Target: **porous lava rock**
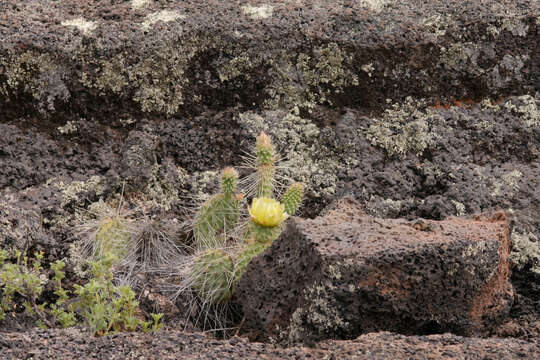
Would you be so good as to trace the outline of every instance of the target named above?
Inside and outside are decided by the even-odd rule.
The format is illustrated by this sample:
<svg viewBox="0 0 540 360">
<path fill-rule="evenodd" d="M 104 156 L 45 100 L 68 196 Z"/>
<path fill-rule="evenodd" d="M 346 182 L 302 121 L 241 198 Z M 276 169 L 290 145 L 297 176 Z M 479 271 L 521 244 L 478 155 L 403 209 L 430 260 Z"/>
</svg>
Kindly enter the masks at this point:
<svg viewBox="0 0 540 360">
<path fill-rule="evenodd" d="M 271 344 L 250 342 L 243 338 L 235 337 L 225 340 L 213 339 L 202 333 L 187 333 L 169 328 L 157 334 L 123 333 L 100 337 L 91 336 L 88 332 L 75 328 L 68 329 L 35 329 L 26 333 L 16 332 L 0 332 L 0 358 L 7 360 L 18 360 L 23 358 L 68 360 L 75 359 L 112 359 L 116 358 L 127 359 L 258 359 L 349 359 L 353 360 L 368 359 L 372 360 L 451 359 L 501 359 L 505 360 L 524 359 L 534 359 L 540 351 L 540 344 L 537 339 L 526 341 L 515 339 L 491 339 L 465 338 L 449 334 L 425 336 L 406 336 L 384 332 L 363 335 L 352 341 L 325 341 L 318 344 L 313 348 L 299 347 L 284 348 Z"/>
<path fill-rule="evenodd" d="M 325 216 L 310 220 L 295 218 L 290 222 L 281 237 L 264 253 L 251 262 L 237 289 L 237 300 L 242 306 L 245 317 L 244 331 L 257 340 L 273 338 L 290 343 L 317 341 L 323 339 L 351 339 L 363 333 L 386 330 L 406 334 L 422 334 L 450 332 L 461 334 L 482 334 L 508 312 L 512 303 L 513 291 L 509 278 L 510 227 L 507 215 L 503 213 L 468 218 L 451 218 L 444 221 L 418 220 L 414 221 L 379 219 L 365 215 L 350 199 Z"/>
<path fill-rule="evenodd" d="M 250 109 L 264 106 L 308 109 L 318 104 L 337 104 L 341 106 L 384 106 L 388 98 L 397 101 L 409 96 L 429 98 L 434 101 L 529 93 L 538 90 L 539 55 L 537 50 L 539 1 L 531 0 L 468 1 L 378 0 L 350 1 L 346 0 L 246 1 L 197 0 L 175 1 L 129 1 L 103 0 L 98 2 L 37 0 L 31 1 L 7 0 L 0 3 L 0 103 L 10 114 L 50 114 L 73 120 L 82 115 L 93 117 L 107 123 L 146 113 L 168 115 L 200 112 L 205 106 L 222 109 L 240 104 Z"/>
</svg>

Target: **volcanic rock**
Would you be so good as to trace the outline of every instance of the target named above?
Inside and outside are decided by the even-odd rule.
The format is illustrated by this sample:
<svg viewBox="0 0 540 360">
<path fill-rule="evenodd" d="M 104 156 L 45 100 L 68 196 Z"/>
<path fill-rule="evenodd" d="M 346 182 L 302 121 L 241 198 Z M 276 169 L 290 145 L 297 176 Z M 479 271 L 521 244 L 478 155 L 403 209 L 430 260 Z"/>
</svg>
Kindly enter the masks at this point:
<svg viewBox="0 0 540 360">
<path fill-rule="evenodd" d="M 444 221 L 418 220 L 414 221 L 379 219 L 362 214 L 361 210 L 348 203 L 338 207 L 327 215 L 312 220 L 295 218 L 289 224 L 280 238 L 264 253 L 251 262 L 237 289 L 237 300 L 242 306 L 246 320 L 243 328 L 252 338 L 265 339 L 273 338 L 291 343 L 317 341 L 323 339 L 351 339 L 363 333 L 379 331 L 391 331 L 406 334 L 424 334 L 450 332 L 461 334 L 482 334 L 509 311 L 513 297 L 513 290 L 509 280 L 510 230 L 508 216 L 503 213 L 473 217 L 469 219 L 453 218 Z"/>
</svg>

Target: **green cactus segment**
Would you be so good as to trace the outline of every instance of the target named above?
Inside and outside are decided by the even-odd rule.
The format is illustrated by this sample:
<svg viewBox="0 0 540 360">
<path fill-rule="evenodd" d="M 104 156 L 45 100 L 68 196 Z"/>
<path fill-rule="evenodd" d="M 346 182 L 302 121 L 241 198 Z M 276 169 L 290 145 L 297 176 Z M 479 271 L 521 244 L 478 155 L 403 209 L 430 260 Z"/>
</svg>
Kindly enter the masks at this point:
<svg viewBox="0 0 540 360">
<path fill-rule="evenodd" d="M 272 198 L 274 190 L 274 183 L 275 167 L 272 165 L 267 165 L 263 166 L 259 166 L 257 170 L 258 183 L 257 184 L 257 197 L 265 197 Z"/>
<path fill-rule="evenodd" d="M 233 283 L 233 288 L 242 276 L 245 272 L 248 265 L 252 259 L 264 251 L 271 243 L 252 243 L 244 246 L 238 254 L 236 258 L 235 265 Z"/>
<path fill-rule="evenodd" d="M 235 196 L 238 179 L 238 173 L 233 167 L 228 167 L 223 171 L 221 179 L 221 183 L 223 194 L 227 197 L 231 197 Z"/>
<path fill-rule="evenodd" d="M 269 227 L 270 226 L 264 226 L 256 223 L 251 219 L 248 224 L 248 242 L 253 242 L 263 244 L 271 244 L 274 240 L 278 238 L 280 234 L 282 229 L 281 225 Z"/>
<path fill-rule="evenodd" d="M 202 208 L 196 219 L 194 227 L 194 234 L 196 242 L 200 244 L 219 246 L 223 239 L 219 236 L 221 232 L 227 231 L 232 229 L 236 226 L 239 214 L 239 200 L 234 196 L 230 196 L 220 193 L 211 198 Z"/>
<path fill-rule="evenodd" d="M 304 192 L 304 186 L 300 183 L 297 183 L 290 185 L 283 196 L 282 202 L 285 206 L 285 212 L 292 216 L 297 210 L 301 203 Z"/>
<path fill-rule="evenodd" d="M 96 255 L 101 256 L 104 254 L 112 254 L 118 258 L 123 258 L 127 251 L 127 247 L 130 238 L 129 233 L 125 225 L 118 219 L 107 219 L 101 224 L 95 237 L 96 245 L 95 243 Z"/>
<path fill-rule="evenodd" d="M 273 193 L 275 170 L 275 166 L 276 154 L 272 143 L 270 137 L 263 132 L 262 131 L 256 140 L 257 177 L 257 192 L 256 196 L 261 197 L 273 197 Z"/>
<path fill-rule="evenodd" d="M 232 283 L 234 272 L 234 265 L 232 259 L 228 254 L 221 250 L 215 249 L 203 251 L 196 259 L 192 271 L 193 287 L 198 293 L 200 297 L 211 303 L 219 303 L 227 301 L 232 297 Z"/>
</svg>

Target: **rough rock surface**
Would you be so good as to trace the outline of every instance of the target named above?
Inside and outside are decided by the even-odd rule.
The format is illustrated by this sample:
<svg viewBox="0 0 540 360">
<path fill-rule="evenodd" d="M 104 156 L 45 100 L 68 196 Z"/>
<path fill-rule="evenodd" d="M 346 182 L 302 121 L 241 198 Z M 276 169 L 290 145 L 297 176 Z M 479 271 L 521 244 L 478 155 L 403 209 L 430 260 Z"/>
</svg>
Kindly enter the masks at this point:
<svg viewBox="0 0 540 360">
<path fill-rule="evenodd" d="M 0 332 L 0 357 L 5 360 L 34 359 L 126 359 L 356 359 L 394 359 L 398 360 L 421 359 L 509 359 L 533 359 L 540 351 L 540 344 L 538 340 L 524 341 L 513 339 L 488 339 L 464 338 L 453 335 L 413 336 L 409 337 L 388 333 L 366 334 L 352 341 L 328 341 L 319 343 L 315 348 L 296 347 L 282 348 L 270 344 L 260 343 L 251 343 L 242 338 L 234 337 L 228 340 L 216 340 L 199 333 L 188 333 L 172 330 L 167 330 L 155 335 L 147 334 L 127 333 L 101 337 L 93 337 L 78 329 L 65 330 L 35 330 L 25 333 L 12 333 Z"/>
<path fill-rule="evenodd" d="M 266 340 L 273 338 L 290 343 L 301 342 L 313 343 L 322 339 L 352 338 L 364 333 L 379 331 L 390 331 L 408 334 L 440 333 L 449 331 L 460 334 L 481 334 L 508 313 L 513 300 L 513 290 L 509 280 L 510 229 L 507 216 L 503 213 L 470 219 L 455 218 L 442 221 L 417 220 L 412 222 L 379 219 L 363 215 L 359 207 L 351 203 L 339 206 L 328 215 L 311 220 L 293 219 L 278 240 L 262 255 L 251 262 L 246 273 L 237 286 L 237 298 L 243 309 L 246 320 L 243 329 L 254 338 Z M 284 274 L 295 274 L 293 278 Z"/>
<path fill-rule="evenodd" d="M 370 0 L 361 1 L 327 0 L 264 1 L 252 0 L 239 1 L 195 0 L 176 2 L 164 0 L 143 2 L 104 0 L 97 4 L 73 0 L 56 1 L 44 0 L 25 2 L 11 0 L 0 3 L 0 105 L 20 115 L 39 111 L 72 120 L 82 117 L 94 117 L 108 123 L 146 112 L 162 114 L 197 113 L 205 106 L 220 109 L 241 104 L 248 108 L 264 106 L 309 109 L 318 104 L 335 104 L 341 106 L 382 107 L 388 99 L 398 100 L 408 96 L 427 98 L 434 102 L 452 99 L 495 97 L 531 92 L 539 89 L 538 77 L 540 58 L 537 49 L 539 4 L 534 0 L 474 1 Z M 27 104 L 24 108 L 17 105 L 22 100 Z"/>
</svg>

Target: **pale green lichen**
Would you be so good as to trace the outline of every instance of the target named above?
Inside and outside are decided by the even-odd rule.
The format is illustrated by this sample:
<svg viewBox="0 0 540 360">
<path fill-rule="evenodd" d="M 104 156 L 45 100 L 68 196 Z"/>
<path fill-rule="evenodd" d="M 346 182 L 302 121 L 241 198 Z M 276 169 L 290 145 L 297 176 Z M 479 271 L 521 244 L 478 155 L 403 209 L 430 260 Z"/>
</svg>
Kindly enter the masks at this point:
<svg viewBox="0 0 540 360">
<path fill-rule="evenodd" d="M 450 16 L 446 15 L 437 14 L 427 18 L 423 20 L 423 24 L 427 31 L 433 34 L 437 37 L 446 35 L 447 28 L 451 24 L 452 20 Z"/>
<path fill-rule="evenodd" d="M 311 332 L 316 331 L 317 336 L 332 335 L 338 332 L 346 332 L 350 326 L 348 322 L 344 320 L 340 312 L 340 308 L 337 304 L 333 294 L 334 286 L 330 284 L 318 284 L 306 289 L 304 297 L 307 299 L 307 306 L 303 308 L 301 307 L 297 308 L 292 315 L 290 322 L 285 332 L 280 335 L 290 344 L 298 343 L 303 341 L 308 337 Z"/>
<path fill-rule="evenodd" d="M 169 10 L 162 10 L 157 12 L 152 13 L 146 16 L 145 19 L 141 25 L 142 29 L 149 30 L 151 26 L 159 22 L 169 22 L 184 18 L 186 16 L 177 11 Z"/>
<path fill-rule="evenodd" d="M 61 23 L 61 25 L 74 27 L 81 31 L 85 36 L 91 35 L 92 32 L 96 29 L 98 25 L 94 22 L 86 20 L 83 18 L 76 18 L 74 19 L 66 20 Z"/>
<path fill-rule="evenodd" d="M 378 146 L 386 150 L 388 156 L 401 155 L 411 152 L 417 155 L 421 155 L 426 148 L 435 144 L 439 136 L 430 130 L 430 124 L 442 121 L 441 115 L 434 110 L 427 108 L 421 110 L 425 105 L 422 100 L 416 101 L 409 96 L 404 104 L 395 104 L 391 108 L 386 110 L 381 118 L 372 120 L 373 124 L 366 130 L 366 137 L 374 146 Z"/>
<path fill-rule="evenodd" d="M 485 71 L 478 66 L 478 60 L 480 53 L 477 45 L 471 42 L 465 43 L 456 43 L 452 44 L 447 48 L 445 47 L 441 47 L 440 64 L 448 70 L 463 72 L 479 75 Z"/>
<path fill-rule="evenodd" d="M 527 127 L 532 129 L 540 126 L 540 110 L 538 109 L 538 105 L 540 101 L 536 99 L 530 95 L 525 95 L 517 97 L 518 103 L 517 105 L 510 101 L 505 102 L 504 107 L 506 109 L 513 113 L 518 114 L 522 119 L 524 123 Z"/>
<path fill-rule="evenodd" d="M 509 18 L 504 18 L 501 25 L 501 30 L 510 31 L 513 35 L 523 37 L 527 36 L 528 30 L 529 30 L 529 26 L 523 21 L 524 19 L 517 17 L 513 17 Z"/>
<path fill-rule="evenodd" d="M 82 198 L 80 195 L 89 192 L 94 192 L 98 196 L 102 195 L 105 189 L 105 184 L 104 179 L 100 176 L 95 175 L 86 181 L 72 181 L 71 183 L 67 184 L 62 181 L 60 181 L 53 184 L 60 190 L 62 195 L 62 199 L 61 206 L 63 207 L 69 204 L 81 205 L 86 199 Z"/>
<path fill-rule="evenodd" d="M 360 0 L 360 4 L 363 5 L 369 9 L 374 12 L 381 12 L 384 8 L 391 0 Z"/>
<path fill-rule="evenodd" d="M 511 261 L 518 270 L 523 270 L 526 266 L 530 266 L 530 271 L 540 275 L 540 240 L 534 234 L 529 232 L 525 233 L 522 233 L 518 231 L 513 231 L 511 236 L 512 250 L 510 256 Z"/>
<path fill-rule="evenodd" d="M 219 77 L 222 82 L 230 80 L 236 78 L 240 76 L 244 76 L 248 81 L 251 77 L 249 71 L 262 62 L 261 58 L 253 60 L 246 54 L 242 54 L 234 57 L 218 68 Z"/>
<path fill-rule="evenodd" d="M 455 206 L 456 210 L 456 214 L 457 216 L 461 216 L 465 215 L 465 211 L 466 209 L 464 204 L 455 200 L 451 200 L 452 204 Z"/>
<path fill-rule="evenodd" d="M 63 135 L 69 135 L 77 133 L 78 129 L 77 125 L 75 121 L 67 121 L 66 124 L 57 128 L 58 132 Z"/>
<path fill-rule="evenodd" d="M 2 76 L 5 77 L 5 81 L 0 83 L 0 96 L 8 98 L 19 91 L 30 94 L 34 99 L 38 100 L 40 108 L 46 108 L 50 110 L 54 110 L 54 105 L 56 100 L 67 101 L 71 95 L 63 81 L 62 72 L 52 56 L 46 53 L 39 53 L 31 51 L 27 51 L 20 54 L 13 54 L 9 53 L 4 57 L 0 57 L 0 67 L 4 68 Z"/>
<path fill-rule="evenodd" d="M 101 95 L 106 95 L 105 90 L 109 90 L 116 94 L 120 94 L 129 84 L 127 76 L 125 75 L 126 67 L 123 54 L 114 56 L 112 59 L 106 61 L 104 60 L 101 61 L 101 74 L 96 78 L 95 84 L 89 83 L 85 84 L 89 87 L 95 87 L 101 90 Z"/>
<path fill-rule="evenodd" d="M 97 50 L 93 44 L 89 45 L 80 50 L 77 56 L 86 64 L 85 69 L 91 69 L 82 71 L 80 81 L 86 87 L 99 89 L 101 95 L 105 95 L 109 92 L 129 96 L 140 105 L 142 111 L 147 112 L 165 113 L 171 115 L 177 112 L 184 103 L 185 99 L 185 87 L 189 85 L 189 77 L 185 74 L 193 59 L 196 55 L 210 47 L 218 47 L 222 44 L 218 38 L 207 36 L 189 38 L 181 44 L 163 43 L 155 44 L 155 48 L 148 52 L 152 55 L 142 58 L 128 57 L 123 53 L 119 53 L 106 60 L 95 60 L 92 55 Z M 198 94 L 192 94 L 190 101 L 195 102 L 201 99 Z"/>
<path fill-rule="evenodd" d="M 148 5 L 151 1 L 152 0 L 131 0 L 131 5 L 132 9 L 136 10 L 141 9 Z"/>
<path fill-rule="evenodd" d="M 241 8 L 244 14 L 255 20 L 264 19 L 266 19 L 272 16 L 273 12 L 273 5 L 264 4 L 259 6 L 247 5 L 241 7 Z"/>
<path fill-rule="evenodd" d="M 375 69 L 373 65 L 373 63 L 369 63 L 361 66 L 362 71 L 366 72 L 368 76 L 368 77 L 372 77 L 372 74 Z"/>
<path fill-rule="evenodd" d="M 520 184 L 519 185 L 520 180 L 523 175 L 521 171 L 517 170 L 513 170 L 502 175 L 500 179 L 495 179 L 493 183 L 493 189 L 490 196 L 499 196 L 503 195 L 509 198 L 513 197 L 515 193 L 519 190 Z"/>
<path fill-rule="evenodd" d="M 265 103 L 266 107 L 273 109 L 283 108 L 291 110 L 297 114 L 303 109 L 311 111 L 316 104 L 332 104 L 331 98 L 333 94 L 338 94 L 346 87 L 358 85 L 358 77 L 350 68 L 353 57 L 343 50 L 335 42 L 314 49 L 312 54 L 300 53 L 296 54 L 284 51 L 269 61 L 272 67 L 271 74 L 274 81 L 265 89 L 269 96 Z"/>
<path fill-rule="evenodd" d="M 471 243 L 462 251 L 461 256 L 464 260 L 464 262 L 460 270 L 463 273 L 467 273 L 472 277 L 479 276 L 478 272 L 480 269 L 484 273 L 488 274 L 487 279 L 496 272 L 498 267 L 498 261 L 493 261 L 493 257 L 498 255 L 498 242 L 494 241 L 477 241 L 472 243 Z"/>
<path fill-rule="evenodd" d="M 42 237 L 42 220 L 41 210 L 38 206 L 23 208 L 18 203 L 18 198 L 15 193 L 8 192 L 0 195 L 0 240 L 1 248 L 11 246 L 22 251 L 33 247 L 36 241 Z"/>
<path fill-rule="evenodd" d="M 160 166 L 158 164 L 154 164 L 152 171 L 151 176 L 147 184 L 144 192 L 146 196 L 148 196 L 153 205 L 161 208 L 167 211 L 171 210 L 173 204 L 180 199 L 178 192 L 175 186 L 171 183 L 163 179 L 159 175 L 159 170 Z"/>
<path fill-rule="evenodd" d="M 393 218 L 398 217 L 401 211 L 403 205 L 403 201 L 399 200 L 387 199 L 383 199 L 378 196 L 374 196 L 372 195 L 369 200 L 366 204 L 366 209 L 368 213 L 374 216 L 382 218 Z"/>
</svg>

